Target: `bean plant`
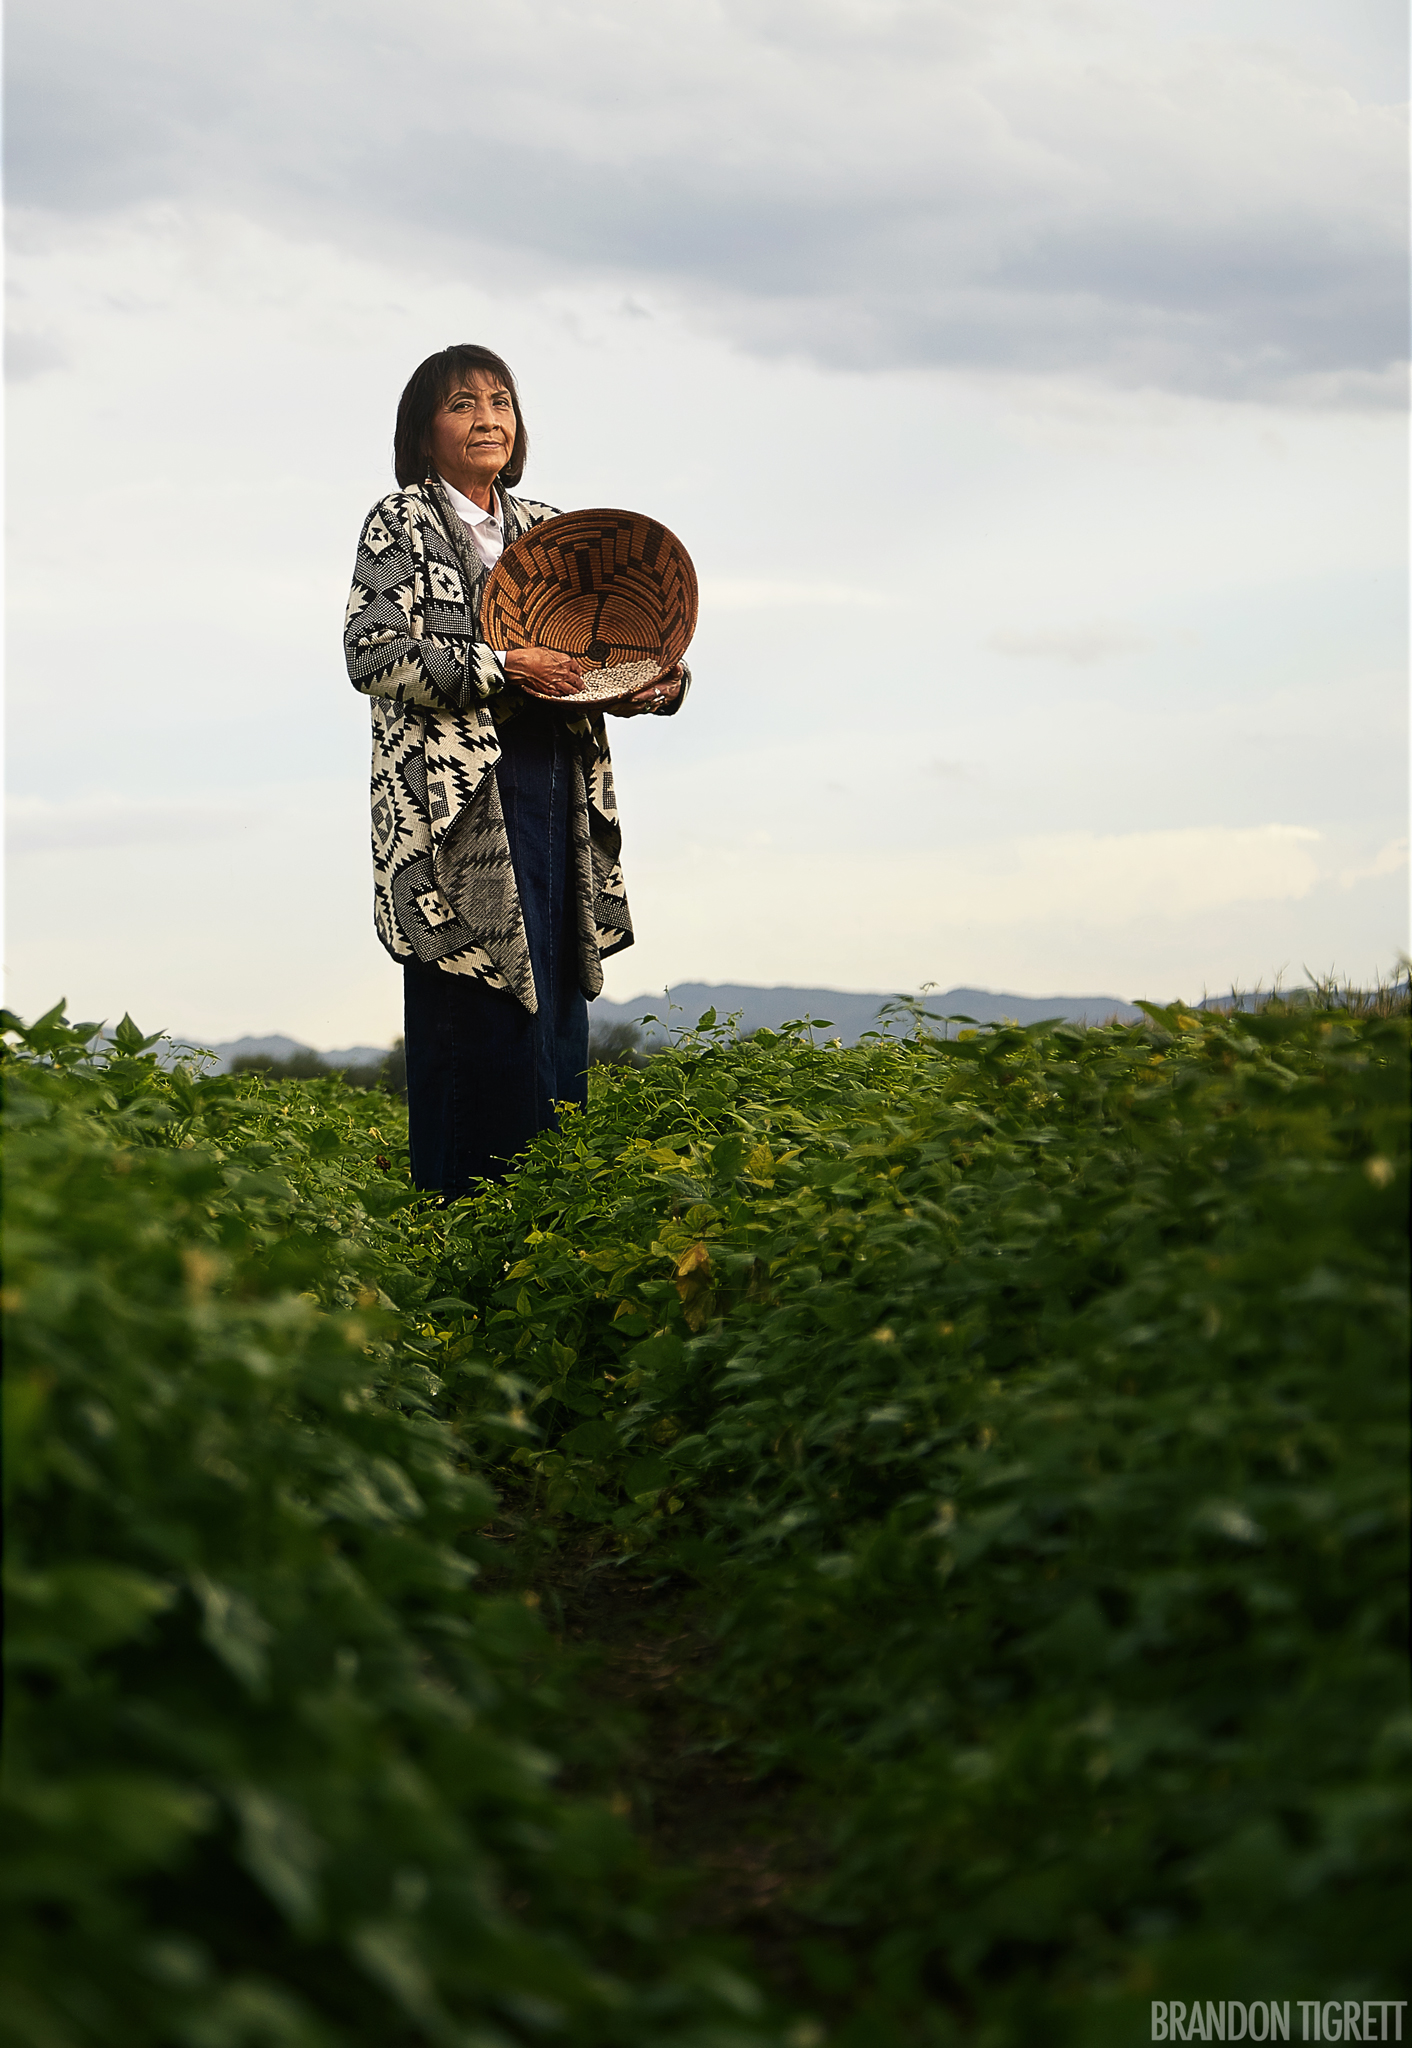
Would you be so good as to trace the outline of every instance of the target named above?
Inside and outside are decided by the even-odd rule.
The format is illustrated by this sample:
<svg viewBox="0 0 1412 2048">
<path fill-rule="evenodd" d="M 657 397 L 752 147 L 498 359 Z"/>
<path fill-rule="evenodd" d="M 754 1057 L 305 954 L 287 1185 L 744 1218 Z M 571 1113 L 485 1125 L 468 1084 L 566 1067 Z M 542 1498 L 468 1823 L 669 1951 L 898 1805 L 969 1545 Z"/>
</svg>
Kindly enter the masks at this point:
<svg viewBox="0 0 1412 2048">
<path fill-rule="evenodd" d="M 409 1187 L 401 1104 L 327 1080 L 199 1079 L 126 1022 L 106 1055 L 87 1026 L 7 1019 L 11 1712 L 7 1760 L 13 2038 L 25 2043 L 778 2042 L 784 2048 L 1145 2041 L 1150 2001 L 1405 1998 L 1412 1751 L 1406 1657 L 1407 1018 L 1279 1004 L 1227 1015 L 1152 1007 L 1141 1026 L 934 1029 L 919 1015 L 847 1049 L 806 1024 L 741 1040 L 711 1014 L 644 1063 L 595 1066 L 588 1109 L 540 1138 L 508 1180 L 443 1209 Z M 809 1843 L 765 1943 L 711 1930 L 709 1883 L 690 1911 L 614 1780 L 629 1739 L 563 1629 L 559 1593 L 573 1573 L 607 1591 L 649 1588 L 709 1646 L 682 1684 L 698 1740 L 761 1790 L 779 1838 Z"/>
</svg>

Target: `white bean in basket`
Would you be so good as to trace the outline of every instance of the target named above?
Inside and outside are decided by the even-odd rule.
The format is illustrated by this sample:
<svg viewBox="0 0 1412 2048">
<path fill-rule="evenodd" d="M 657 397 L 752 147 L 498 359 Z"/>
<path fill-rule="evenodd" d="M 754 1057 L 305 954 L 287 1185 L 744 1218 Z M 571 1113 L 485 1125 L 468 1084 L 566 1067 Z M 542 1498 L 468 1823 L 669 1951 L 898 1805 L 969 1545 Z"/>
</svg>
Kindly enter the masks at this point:
<svg viewBox="0 0 1412 2048">
<path fill-rule="evenodd" d="M 557 700 L 561 704 L 601 701 L 626 695 L 657 680 L 661 673 L 660 662 L 653 660 L 618 665 L 587 673 L 581 677 L 578 689 L 571 695 L 560 696 Z"/>
</svg>

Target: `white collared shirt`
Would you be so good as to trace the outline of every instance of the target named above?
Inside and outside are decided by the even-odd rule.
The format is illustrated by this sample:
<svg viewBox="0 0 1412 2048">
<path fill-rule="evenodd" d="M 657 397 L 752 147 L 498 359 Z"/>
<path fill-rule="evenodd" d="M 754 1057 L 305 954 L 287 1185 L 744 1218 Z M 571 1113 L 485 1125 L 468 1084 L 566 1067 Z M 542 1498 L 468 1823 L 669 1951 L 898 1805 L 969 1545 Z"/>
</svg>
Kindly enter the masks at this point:
<svg viewBox="0 0 1412 2048">
<path fill-rule="evenodd" d="M 504 549 L 503 508 L 498 494 L 492 488 L 492 509 L 486 510 L 452 486 L 443 478 L 439 478 L 459 519 L 465 528 L 487 568 L 493 568 Z"/>
<path fill-rule="evenodd" d="M 453 509 L 487 569 L 493 569 L 504 550 L 503 506 L 499 494 L 492 489 L 492 510 L 482 508 L 437 474 L 438 478 L 447 494 Z M 503 673 L 505 664 L 503 651 L 493 647 L 491 651 Z"/>
</svg>

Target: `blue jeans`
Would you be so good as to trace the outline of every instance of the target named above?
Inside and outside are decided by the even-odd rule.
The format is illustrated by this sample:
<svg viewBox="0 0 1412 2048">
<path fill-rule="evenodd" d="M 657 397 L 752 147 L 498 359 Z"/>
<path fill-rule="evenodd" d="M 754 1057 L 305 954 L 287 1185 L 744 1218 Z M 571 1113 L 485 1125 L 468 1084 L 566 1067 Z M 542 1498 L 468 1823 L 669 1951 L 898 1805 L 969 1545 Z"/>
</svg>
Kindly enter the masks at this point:
<svg viewBox="0 0 1412 2048">
<path fill-rule="evenodd" d="M 578 982 L 578 938 L 569 832 L 574 746 L 561 715 L 528 703 L 500 731 L 502 754 L 496 772 L 539 1003 L 533 1016 L 509 993 L 417 961 L 404 964 L 404 1010 L 412 1180 L 453 1200 L 476 1178 L 503 1179 L 518 1152 L 541 1130 L 557 1127 L 557 1102 L 587 1103 L 588 1008 Z"/>
</svg>

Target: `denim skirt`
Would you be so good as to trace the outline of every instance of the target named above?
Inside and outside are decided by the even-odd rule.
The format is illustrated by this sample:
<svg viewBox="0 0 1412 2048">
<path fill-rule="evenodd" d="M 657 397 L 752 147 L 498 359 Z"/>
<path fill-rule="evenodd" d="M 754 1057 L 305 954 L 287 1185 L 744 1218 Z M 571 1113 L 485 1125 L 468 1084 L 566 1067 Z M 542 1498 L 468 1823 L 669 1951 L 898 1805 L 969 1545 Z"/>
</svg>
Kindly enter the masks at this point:
<svg viewBox="0 0 1412 2048">
<path fill-rule="evenodd" d="M 589 1015 L 578 981 L 578 933 L 569 832 L 575 749 L 563 716 L 528 701 L 500 731 L 501 754 L 496 773 L 539 1004 L 533 1016 L 509 993 L 417 961 L 404 964 L 404 1012 L 412 1179 L 416 1185 L 453 1200 L 477 1178 L 502 1179 L 517 1155 L 540 1130 L 556 1127 L 558 1102 L 585 1103 Z"/>
</svg>

